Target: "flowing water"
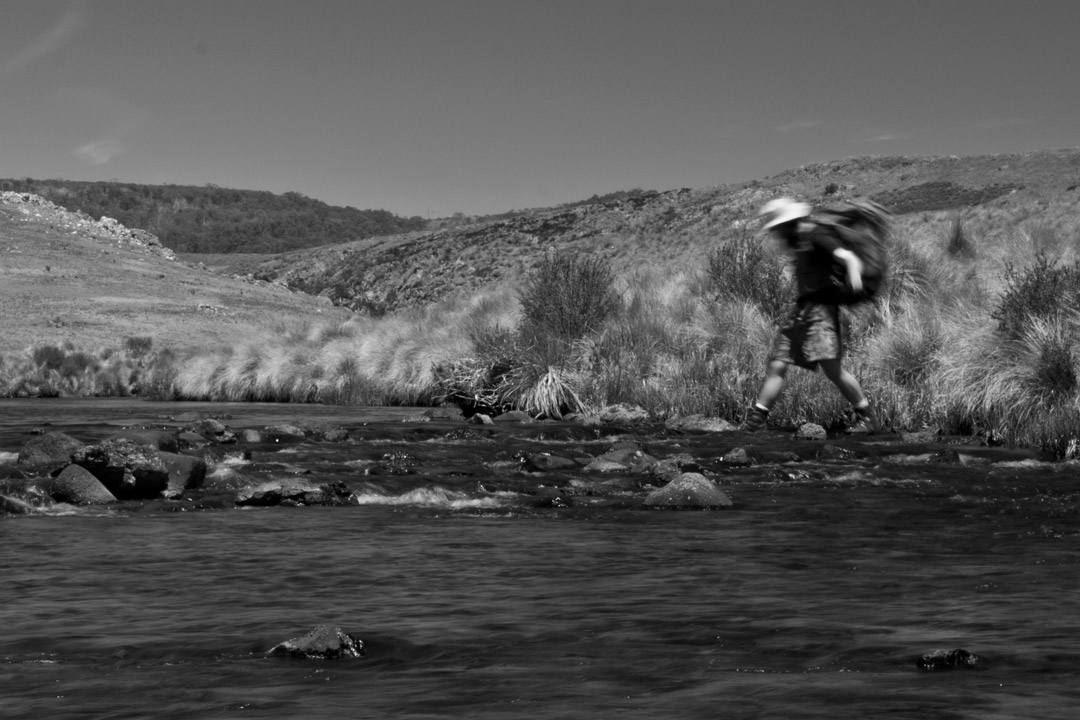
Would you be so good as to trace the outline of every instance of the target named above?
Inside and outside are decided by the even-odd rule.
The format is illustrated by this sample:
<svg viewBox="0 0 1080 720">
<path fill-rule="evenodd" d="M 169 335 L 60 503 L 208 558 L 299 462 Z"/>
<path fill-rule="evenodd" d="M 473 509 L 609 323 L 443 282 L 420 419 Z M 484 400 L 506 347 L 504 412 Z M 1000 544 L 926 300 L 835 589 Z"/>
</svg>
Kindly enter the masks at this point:
<svg viewBox="0 0 1080 720">
<path fill-rule="evenodd" d="M 471 494 L 460 484 L 428 480 L 365 496 L 354 506 L 171 512 L 157 504 L 55 510 L 49 514 L 0 518 L 0 717 L 5 718 L 785 718 L 1076 718 L 1080 712 L 1080 523 L 1077 475 L 1061 466 L 1004 462 L 975 468 L 879 464 L 877 472 L 836 468 L 783 483 L 759 467 L 720 478 L 735 507 L 711 512 L 646 511 L 628 503 L 541 509 L 515 493 Z M 42 422 L 87 441 L 129 422 L 162 421 L 163 405 L 110 401 L 0 401 L 0 451 L 16 452 L 28 427 Z M 268 648 L 323 623 L 336 625 L 366 641 L 367 658 L 317 662 L 266 656 Z M 316 416 L 362 431 L 400 420 L 402 410 L 239 405 L 222 410 L 247 425 Z M 928 672 L 915 668 L 919 655 L 956 647 L 979 655 L 978 669 Z M 390 435 L 385 448 L 423 443 L 470 464 L 470 446 Z M 343 474 L 352 465 L 324 456 L 316 462 Z"/>
</svg>

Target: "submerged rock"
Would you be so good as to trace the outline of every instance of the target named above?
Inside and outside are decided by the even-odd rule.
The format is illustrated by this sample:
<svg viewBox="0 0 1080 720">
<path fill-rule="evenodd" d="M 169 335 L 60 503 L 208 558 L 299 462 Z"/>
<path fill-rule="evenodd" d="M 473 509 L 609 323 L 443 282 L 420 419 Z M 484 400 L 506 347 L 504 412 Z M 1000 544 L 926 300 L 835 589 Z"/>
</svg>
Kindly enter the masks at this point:
<svg viewBox="0 0 1080 720">
<path fill-rule="evenodd" d="M 644 506 L 654 508 L 704 509 L 733 506 L 732 501 L 715 483 L 699 473 L 683 473 L 663 487 L 652 492 L 644 499 Z"/>
<path fill-rule="evenodd" d="M 929 671 L 967 669 L 975 669 L 981 660 L 978 656 L 961 648 L 952 650 L 937 650 L 919 657 L 915 664 L 920 670 Z"/>
<path fill-rule="evenodd" d="M 38 511 L 33 506 L 23 500 L 5 495 L 0 495 L 0 513 L 19 515 L 27 515 L 36 513 Z"/>
<path fill-rule="evenodd" d="M 326 625 L 318 625 L 310 632 L 304 636 L 287 640 L 271 648 L 269 655 L 285 655 L 298 658 L 319 659 L 357 658 L 364 657 L 364 642 L 357 637 L 343 631 L 339 628 Z"/>
<path fill-rule="evenodd" d="M 78 505 L 94 505 L 116 503 L 117 499 L 90 471 L 76 464 L 70 464 L 53 480 L 48 489 L 51 496 L 55 501 Z"/>
</svg>

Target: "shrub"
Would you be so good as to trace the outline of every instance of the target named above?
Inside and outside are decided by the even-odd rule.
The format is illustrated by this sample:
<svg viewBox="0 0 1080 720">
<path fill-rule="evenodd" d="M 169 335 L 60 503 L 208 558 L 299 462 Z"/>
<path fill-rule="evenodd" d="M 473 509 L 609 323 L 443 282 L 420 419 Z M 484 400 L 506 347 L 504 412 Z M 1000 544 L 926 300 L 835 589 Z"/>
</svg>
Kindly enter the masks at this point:
<svg viewBox="0 0 1080 720">
<path fill-rule="evenodd" d="M 34 363 L 39 367 L 45 370 L 56 370 L 60 368 L 67 354 L 59 347 L 47 345 L 34 348 L 32 354 Z"/>
<path fill-rule="evenodd" d="M 1044 251 L 1037 251 L 1032 265 L 1019 269 L 1011 263 L 1007 263 L 1004 278 L 1005 288 L 997 305 L 990 316 L 998 322 L 998 329 L 1011 339 L 1020 339 L 1030 326 L 1033 319 L 1050 319 L 1065 311 L 1075 309 L 1080 298 L 1080 261 L 1068 266 L 1058 266 Z"/>
<path fill-rule="evenodd" d="M 968 259 L 973 258 L 976 253 L 974 242 L 969 235 L 966 230 L 962 216 L 958 213 L 952 222 L 946 245 L 946 250 L 949 255 L 953 257 Z"/>
<path fill-rule="evenodd" d="M 146 356 L 151 350 L 153 343 L 153 339 L 148 336 L 128 336 L 124 342 L 124 348 L 128 355 L 137 359 Z"/>
<path fill-rule="evenodd" d="M 581 258 L 562 255 L 550 250 L 527 278 L 519 296 L 523 315 L 523 332 L 528 333 L 547 333 L 569 344 L 602 324 L 617 309 L 618 299 L 612 289 L 614 277 L 607 261 L 600 257 Z"/>
<path fill-rule="evenodd" d="M 773 253 L 768 251 L 764 243 L 747 230 L 723 241 L 707 255 L 707 277 L 712 287 L 715 299 L 728 298 L 740 301 L 750 301 L 771 318 L 778 319 L 785 313 L 791 298 L 791 284 L 784 276 L 784 270 Z"/>
</svg>

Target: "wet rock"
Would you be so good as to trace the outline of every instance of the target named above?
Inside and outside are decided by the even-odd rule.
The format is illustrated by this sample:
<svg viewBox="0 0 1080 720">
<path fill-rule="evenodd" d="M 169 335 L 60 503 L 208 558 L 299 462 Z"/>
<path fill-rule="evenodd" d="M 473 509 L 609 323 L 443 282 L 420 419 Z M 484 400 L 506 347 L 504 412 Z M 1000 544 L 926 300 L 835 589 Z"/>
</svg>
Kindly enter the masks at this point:
<svg viewBox="0 0 1080 720">
<path fill-rule="evenodd" d="M 744 447 L 737 447 L 727 452 L 720 458 L 720 462 L 729 465 L 743 467 L 749 466 L 754 464 L 754 459 Z"/>
<path fill-rule="evenodd" d="M 260 431 L 253 429 L 243 429 L 237 436 L 240 441 L 246 443 L 253 443 L 253 444 L 262 442 L 262 437 Z"/>
<path fill-rule="evenodd" d="M 336 424 L 321 422 L 306 422 L 299 425 L 305 432 L 306 438 L 319 442 L 343 442 L 348 439 L 349 435 L 348 431 L 344 428 Z"/>
<path fill-rule="evenodd" d="M 737 426 L 721 418 L 704 416 L 699 414 L 684 416 L 676 416 L 668 419 L 664 425 L 665 429 L 672 431 L 686 431 L 707 433 L 726 432 L 736 430 Z"/>
<path fill-rule="evenodd" d="M 501 423 L 511 423 L 513 422 L 525 424 L 530 424 L 536 422 L 534 418 L 526 412 L 518 410 L 512 410 L 498 415 L 492 418 L 494 422 Z"/>
<path fill-rule="evenodd" d="M 169 476 L 167 488 L 164 492 L 166 497 L 177 497 L 185 491 L 201 487 L 205 479 L 207 471 L 207 463 L 202 458 L 168 452 L 159 452 L 159 456 L 167 469 Z"/>
<path fill-rule="evenodd" d="M 626 472 L 630 471 L 630 466 L 622 463 L 599 457 L 589 462 L 584 468 L 585 471 L 591 473 L 603 473 Z"/>
<path fill-rule="evenodd" d="M 574 468 L 578 468 L 579 464 L 575 461 L 571 459 L 546 453 L 529 453 L 525 455 L 525 464 L 527 469 L 541 472 L 545 471 L 562 470 Z"/>
<path fill-rule="evenodd" d="M 228 432 L 226 426 L 216 419 L 208 418 L 193 421 L 185 430 L 196 433 L 201 436 L 208 439 L 215 440 L 220 438 Z"/>
<path fill-rule="evenodd" d="M 926 671 L 932 671 L 966 669 L 974 669 L 980 664 L 980 657 L 962 648 L 951 650 L 936 650 L 922 656 L 916 660 L 916 666 L 920 669 Z"/>
<path fill-rule="evenodd" d="M 90 471 L 118 500 L 156 498 L 168 488 L 169 474 L 156 449 L 149 446 L 139 445 L 127 439 L 111 439 L 98 444 L 81 447 L 71 454 L 71 461 Z"/>
<path fill-rule="evenodd" d="M 178 442 L 176 434 L 168 431 L 154 429 L 128 428 L 115 433 L 111 438 L 120 439 L 128 439 L 140 445 L 148 445 L 164 451 L 174 453 L 178 451 Z"/>
<path fill-rule="evenodd" d="M 358 658 L 364 656 L 364 642 L 359 638 L 343 631 L 339 628 L 326 625 L 318 625 L 310 632 L 304 636 L 287 640 L 271 648 L 268 654 L 289 656 L 294 658 L 321 659 Z"/>
<path fill-rule="evenodd" d="M 564 488 L 544 487 L 537 491 L 534 507 L 541 508 L 568 508 L 574 506 L 574 502 L 571 495 Z"/>
<path fill-rule="evenodd" d="M 722 507 L 729 507 L 733 504 L 729 497 L 712 481 L 698 473 L 684 473 L 664 486 L 651 493 L 645 498 L 644 505 L 651 508 L 706 509 Z"/>
<path fill-rule="evenodd" d="M 774 468 L 769 471 L 767 477 L 770 481 L 779 482 L 818 482 L 827 479 L 827 476 L 821 472 L 804 469 Z"/>
<path fill-rule="evenodd" d="M 282 505 L 300 506 L 353 504 L 353 495 L 342 482 L 320 485 L 300 480 L 288 480 L 286 481 L 268 481 L 255 486 L 242 489 L 236 496 L 235 505 L 242 507 L 266 507 Z"/>
<path fill-rule="evenodd" d="M 48 488 L 49 495 L 56 501 L 78 505 L 94 505 L 114 503 L 118 500 L 90 471 L 76 464 L 70 464 L 51 482 Z"/>
<path fill-rule="evenodd" d="M 28 515 L 37 513 L 36 508 L 28 503 L 20 499 L 6 495 L 0 495 L 0 513 L 16 515 Z"/>
<path fill-rule="evenodd" d="M 21 464 L 50 464 L 65 465 L 70 462 L 71 454 L 76 450 L 84 446 L 83 442 L 63 433 L 53 431 L 34 437 L 26 442 L 20 450 L 17 462 Z"/>
<path fill-rule="evenodd" d="M 824 428 L 820 425 L 813 423 L 805 423 L 797 429 L 794 438 L 801 440 L 823 440 L 827 438 L 827 434 Z"/>
<path fill-rule="evenodd" d="M 959 452 L 953 449 L 948 449 L 930 454 L 928 461 L 937 464 L 962 464 L 962 459 Z"/>
<path fill-rule="evenodd" d="M 482 413 L 476 413 L 470 417 L 468 422 L 471 424 L 480 425 L 492 425 L 494 422 L 490 416 Z"/>
<path fill-rule="evenodd" d="M 287 424 L 267 426 L 261 433 L 264 441 L 276 443 L 289 442 L 297 442 L 306 439 L 306 433 L 304 429 L 297 425 Z"/>
<path fill-rule="evenodd" d="M 649 421 L 650 417 L 648 411 L 638 406 L 623 404 L 617 404 L 604 407 L 599 411 L 598 416 L 601 421 L 605 423 L 624 424 L 635 424 Z"/>
<path fill-rule="evenodd" d="M 833 444 L 826 444 L 817 452 L 817 458 L 823 460 L 837 460 L 842 461 L 858 459 L 862 457 L 859 453 Z"/>
</svg>

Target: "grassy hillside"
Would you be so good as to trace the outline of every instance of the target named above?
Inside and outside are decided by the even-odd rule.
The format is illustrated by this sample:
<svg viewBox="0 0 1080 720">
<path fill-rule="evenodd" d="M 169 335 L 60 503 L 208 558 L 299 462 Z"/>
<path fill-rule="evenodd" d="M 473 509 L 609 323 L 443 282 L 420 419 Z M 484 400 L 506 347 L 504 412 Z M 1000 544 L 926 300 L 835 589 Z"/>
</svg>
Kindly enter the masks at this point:
<svg viewBox="0 0 1080 720">
<path fill-rule="evenodd" d="M 165 246 L 182 253 L 271 253 L 415 230 L 427 225 L 420 217 L 402 218 L 382 210 L 360 210 L 350 207 L 335 207 L 294 192 L 283 194 L 205 186 L 151 185 L 110 182 L 84 182 L 60 180 L 0 179 L 0 191 L 36 194 L 70 211 L 85 213 L 93 218 L 111 217 L 127 227 L 143 229 L 157 236 Z"/>
<path fill-rule="evenodd" d="M 179 260 L 151 235 L 67 211 L 32 196 L 0 193 L 0 305 L 4 310 L 0 326 L 0 353 L 18 351 L 36 345 L 68 343 L 82 347 L 122 346 L 128 337 L 147 337 L 159 347 L 186 348 L 215 347 L 270 332 L 283 325 L 346 318 L 350 313 L 318 298 L 292 292 L 272 283 L 239 281 Z"/>
<path fill-rule="evenodd" d="M 717 242 L 745 232 L 756 224 L 757 209 L 768 199 L 785 193 L 819 204 L 850 196 L 870 196 L 896 212 L 900 226 L 943 236 L 958 217 L 990 230 L 1018 229 L 1075 238 L 1080 230 L 1080 149 L 1020 154 L 972 157 L 858 158 L 805 166 L 760 180 L 710 188 L 649 192 L 541 210 L 475 224 L 339 244 L 233 264 L 231 271 L 279 282 L 308 293 L 325 295 L 337 304 L 374 314 L 420 305 L 494 284 L 515 283 L 537 264 L 547 249 L 605 258 L 619 274 L 641 267 L 679 269 L 700 265 L 704 253 Z"/>
</svg>

